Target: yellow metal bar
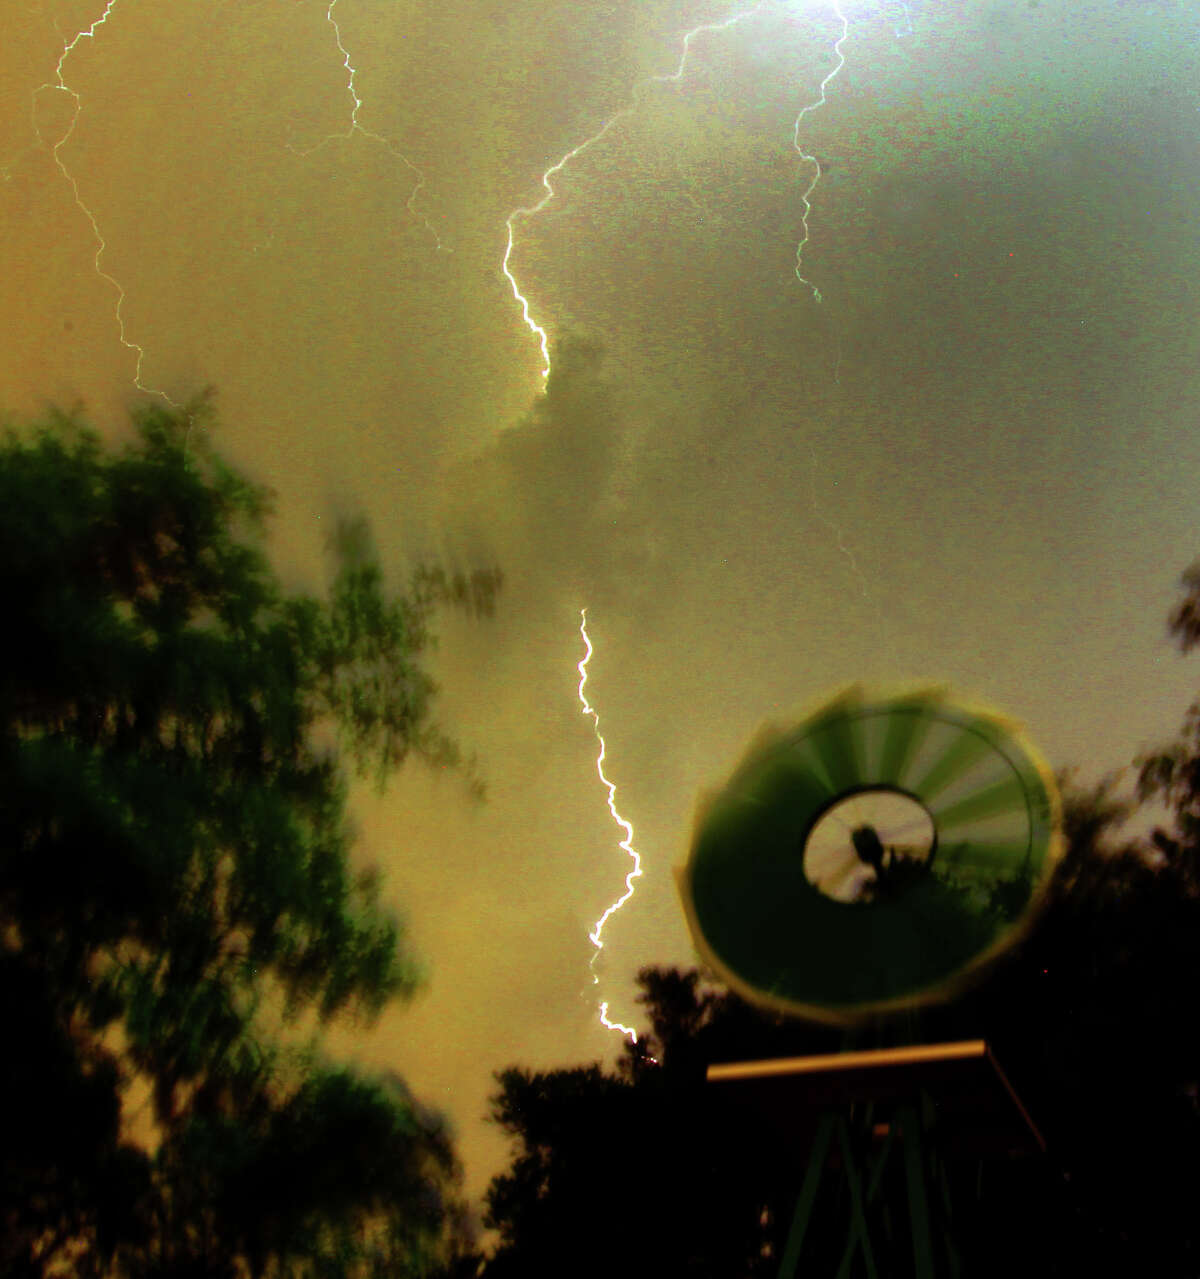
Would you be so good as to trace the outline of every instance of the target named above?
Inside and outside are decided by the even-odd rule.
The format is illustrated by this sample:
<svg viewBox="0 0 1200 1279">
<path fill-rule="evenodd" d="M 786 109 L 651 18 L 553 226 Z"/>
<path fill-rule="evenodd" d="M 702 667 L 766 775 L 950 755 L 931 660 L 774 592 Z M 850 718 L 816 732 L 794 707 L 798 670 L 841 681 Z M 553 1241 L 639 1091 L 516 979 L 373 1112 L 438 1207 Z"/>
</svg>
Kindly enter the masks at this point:
<svg viewBox="0 0 1200 1279">
<path fill-rule="evenodd" d="M 973 1058 L 991 1058 L 984 1040 L 971 1040 L 929 1045 L 918 1045 L 885 1049 L 814 1055 L 794 1058 L 750 1062 L 713 1064 L 708 1067 L 707 1075 L 708 1081 L 736 1080 L 816 1073 L 833 1069 L 855 1069 Z"/>
</svg>

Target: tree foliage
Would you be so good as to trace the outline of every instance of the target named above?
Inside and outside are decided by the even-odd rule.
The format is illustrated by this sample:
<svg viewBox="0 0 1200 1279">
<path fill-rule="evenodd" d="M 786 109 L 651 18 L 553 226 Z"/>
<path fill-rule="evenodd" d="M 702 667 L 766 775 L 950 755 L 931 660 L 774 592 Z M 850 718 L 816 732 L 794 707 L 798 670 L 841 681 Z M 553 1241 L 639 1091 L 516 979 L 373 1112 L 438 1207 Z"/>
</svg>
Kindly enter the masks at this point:
<svg viewBox="0 0 1200 1279">
<path fill-rule="evenodd" d="M 332 547 L 336 563 L 328 600 L 282 591 L 262 547 L 271 494 L 232 471 L 191 426 L 206 404 L 183 411 L 142 410 L 134 443 L 113 452 L 80 423 L 57 415 L 30 433 L 10 430 L 0 450 L 0 595 L 8 601 L 8 660 L 0 669 L 0 959 L 5 1025 L 16 1029 L 5 1057 L 0 1270 L 37 1274 L 72 1257 L 79 1274 L 117 1264 L 128 1273 L 270 1273 L 295 1261 L 331 1274 L 377 1255 L 415 1259 L 435 1246 L 445 1221 L 455 1166 L 444 1132 L 401 1091 L 276 1046 L 266 1017 L 373 1015 L 414 990 L 420 975 L 397 916 L 382 905 L 376 876 L 353 870 L 340 746 L 360 770 L 383 778 L 412 752 L 443 765 L 462 763 L 455 746 L 430 720 L 435 687 L 424 667 L 433 608 L 453 601 L 487 611 L 500 580 L 493 572 L 455 581 L 426 570 L 391 598 L 364 524 L 344 523 Z M 151 1150 L 127 1140 L 120 1100 L 133 1085 L 146 1091 Z"/>
</svg>

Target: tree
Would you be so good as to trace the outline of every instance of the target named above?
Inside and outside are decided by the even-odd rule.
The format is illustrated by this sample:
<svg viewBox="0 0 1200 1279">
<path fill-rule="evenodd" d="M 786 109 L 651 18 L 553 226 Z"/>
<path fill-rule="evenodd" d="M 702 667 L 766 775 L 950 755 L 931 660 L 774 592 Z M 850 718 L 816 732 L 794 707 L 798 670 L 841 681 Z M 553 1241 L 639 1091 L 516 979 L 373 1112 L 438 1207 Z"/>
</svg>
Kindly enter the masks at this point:
<svg viewBox="0 0 1200 1279">
<path fill-rule="evenodd" d="M 744 1115 L 721 1103 L 705 1085 L 708 1062 L 750 1055 L 788 1055 L 837 1047 L 838 1032 L 767 1017 L 697 973 L 648 967 L 639 972 L 640 997 L 651 1028 L 625 1047 L 614 1074 L 597 1065 L 543 1073 L 511 1068 L 498 1072 L 491 1118 L 515 1140 L 512 1164 L 488 1187 L 485 1223 L 499 1233 L 499 1245 L 484 1272 L 486 1279 L 551 1276 L 567 1272 L 588 1279 L 620 1272 L 638 1278 L 666 1274 L 708 1279 L 775 1274 L 765 1221 L 781 1212 L 779 1188 L 788 1184 L 796 1156 L 761 1139 L 747 1145 Z"/>
<path fill-rule="evenodd" d="M 488 612 L 500 575 L 417 572 L 405 593 L 388 598 L 365 524 L 343 523 L 331 546 L 337 564 L 328 601 L 282 591 L 261 548 L 271 495 L 224 464 L 194 425 L 211 414 L 205 400 L 179 412 L 145 408 L 135 415 L 136 442 L 113 452 L 79 422 L 56 414 L 30 434 L 10 430 L 0 450 L 0 595 L 8 601 L 8 659 L 0 670 L 0 982 L 9 1046 L 0 1065 L 0 1271 L 38 1275 L 69 1261 L 78 1273 L 183 1274 L 345 1272 L 362 1263 L 416 1275 L 440 1247 L 452 1210 L 455 1164 L 445 1132 L 395 1081 L 362 1078 L 276 1036 L 269 1027 L 312 1010 L 322 1025 L 340 1014 L 371 1018 L 415 989 L 420 973 L 373 873 L 352 871 L 342 752 L 380 781 L 412 752 L 442 766 L 464 764 L 456 747 L 430 720 L 435 687 L 424 668 L 433 609 L 446 602 Z M 133 1143 L 121 1127 L 121 1100 L 139 1085 L 149 1096 L 150 1147 Z"/>
<path fill-rule="evenodd" d="M 1156 829 L 1152 837 L 1160 855 L 1186 875 L 1193 891 L 1200 892 L 1200 702 L 1198 698 L 1187 710 L 1181 730 L 1175 741 L 1139 756 L 1139 793 L 1143 799 L 1155 798 L 1165 803 L 1172 816 L 1172 830 Z M 1169 615 L 1168 632 L 1185 655 L 1200 643 L 1200 559 L 1182 574 L 1183 597 Z"/>
</svg>

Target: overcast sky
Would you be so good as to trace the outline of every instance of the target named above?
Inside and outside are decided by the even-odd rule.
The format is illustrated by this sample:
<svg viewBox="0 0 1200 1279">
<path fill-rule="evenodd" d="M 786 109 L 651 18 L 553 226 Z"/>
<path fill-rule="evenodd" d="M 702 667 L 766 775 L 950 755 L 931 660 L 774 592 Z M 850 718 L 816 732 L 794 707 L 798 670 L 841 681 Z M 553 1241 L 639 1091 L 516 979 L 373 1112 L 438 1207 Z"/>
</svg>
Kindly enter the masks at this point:
<svg viewBox="0 0 1200 1279">
<path fill-rule="evenodd" d="M 501 563 L 507 583 L 494 621 L 445 620 L 437 663 L 443 724 L 478 755 L 491 798 L 472 808 L 458 782 L 410 767 L 384 798 L 358 797 L 362 857 L 379 861 L 432 977 L 416 1005 L 339 1044 L 365 1061 L 396 1068 L 455 1120 L 473 1194 L 496 1172 L 505 1146 L 483 1122 L 493 1070 L 515 1063 L 542 1068 L 612 1056 L 620 1041 L 597 1024 L 587 933 L 629 868 L 595 771 L 596 740 L 576 698 L 583 606 L 595 648 L 588 691 L 608 743 L 607 769 L 646 866 L 635 897 L 606 927 L 600 993 L 629 1021 L 637 967 L 693 960 L 670 870 L 685 859 L 696 794 L 725 776 L 754 730 L 848 681 L 936 680 L 1020 718 L 1049 761 L 1099 775 L 1176 729 L 1198 674 L 1164 639 L 1179 574 L 1199 551 L 1200 2 L 845 0 L 846 38 L 834 3 L 706 0 L 335 0 L 113 0 L 104 16 L 104 0 L 30 0 L 7 8 L 0 60 L 0 409 L 22 420 L 47 403 L 80 404 L 114 438 L 140 385 L 178 400 L 215 385 L 221 450 L 279 493 L 273 550 L 289 582 L 314 589 L 323 580 L 322 537 L 338 510 L 365 509 L 394 571 L 426 556 Z M 552 203 L 515 225 L 511 270 L 550 337 L 591 343 L 560 355 L 544 388 L 539 350 L 502 271 L 509 215 L 542 199 L 541 174 L 629 105 L 635 108 L 560 171 Z M 799 145 L 822 163 L 797 280 L 805 194 L 815 172 L 793 145 L 796 118 L 832 71 L 824 104 L 800 121 Z M 676 80 L 687 30 L 739 20 L 696 37 Z"/>
</svg>

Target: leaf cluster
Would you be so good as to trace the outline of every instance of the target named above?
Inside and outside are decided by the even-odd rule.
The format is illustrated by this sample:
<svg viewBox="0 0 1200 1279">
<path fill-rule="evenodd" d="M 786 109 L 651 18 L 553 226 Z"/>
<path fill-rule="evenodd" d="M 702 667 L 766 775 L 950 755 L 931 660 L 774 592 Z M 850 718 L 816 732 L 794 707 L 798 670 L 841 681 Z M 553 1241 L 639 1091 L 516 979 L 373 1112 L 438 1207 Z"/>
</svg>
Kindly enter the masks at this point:
<svg viewBox="0 0 1200 1279">
<path fill-rule="evenodd" d="M 114 451 L 78 421 L 56 414 L 32 432 L 9 430 L 0 449 L 0 594 L 8 603 L 8 659 L 0 668 L 0 958 L 22 1057 L 5 1065 L 4 1117 L 26 1134 L 4 1154 L 0 1263 L 35 1273 L 78 1248 L 95 1262 L 126 1244 L 144 1272 L 239 1254 L 256 1274 L 284 1253 L 350 1257 L 349 1240 L 382 1207 L 424 1237 L 443 1208 L 410 1209 L 419 1188 L 449 1184 L 454 1165 L 444 1138 L 420 1127 L 410 1100 L 312 1061 L 299 1075 L 274 1048 L 267 1021 L 357 1013 L 369 1018 L 416 989 L 420 976 L 398 916 L 381 902 L 377 875 L 353 870 L 340 745 L 362 773 L 374 768 L 380 782 L 412 752 L 443 765 L 462 763 L 456 747 L 430 720 L 435 686 L 425 669 L 432 609 L 454 599 L 455 583 L 426 570 L 408 592 L 390 598 L 364 523 L 339 526 L 328 599 L 282 591 L 262 542 L 272 494 L 227 466 L 196 427 L 212 412 L 204 400 L 180 412 L 148 407 L 135 415 L 136 440 Z M 126 1139 L 119 1102 L 135 1084 L 147 1091 L 153 1155 Z M 486 608 L 500 581 L 490 572 L 460 584 L 459 602 Z M 49 1119 L 61 1106 L 75 1126 L 73 1138 Z M 108 1183 L 142 1215 L 105 1202 Z M 290 1189 L 272 1209 L 272 1185 Z"/>
</svg>

